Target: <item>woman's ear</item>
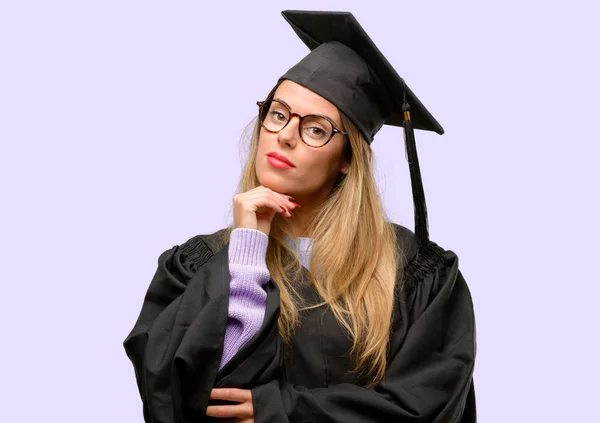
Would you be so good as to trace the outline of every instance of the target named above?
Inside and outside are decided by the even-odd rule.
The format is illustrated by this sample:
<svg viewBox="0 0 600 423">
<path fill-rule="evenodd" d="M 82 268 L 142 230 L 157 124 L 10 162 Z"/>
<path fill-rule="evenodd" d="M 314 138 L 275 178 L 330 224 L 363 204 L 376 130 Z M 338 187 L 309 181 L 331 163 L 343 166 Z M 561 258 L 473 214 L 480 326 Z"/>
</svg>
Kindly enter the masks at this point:
<svg viewBox="0 0 600 423">
<path fill-rule="evenodd" d="M 347 175 L 350 169 L 350 162 L 346 161 L 340 170 L 341 173 L 345 175 Z"/>
</svg>

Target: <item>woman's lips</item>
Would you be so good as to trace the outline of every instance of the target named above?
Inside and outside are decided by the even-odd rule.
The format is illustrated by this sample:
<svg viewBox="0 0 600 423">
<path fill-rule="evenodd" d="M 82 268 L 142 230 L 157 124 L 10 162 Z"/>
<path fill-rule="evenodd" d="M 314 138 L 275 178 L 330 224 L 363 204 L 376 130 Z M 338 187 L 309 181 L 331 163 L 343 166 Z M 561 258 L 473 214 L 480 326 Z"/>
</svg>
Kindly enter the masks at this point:
<svg viewBox="0 0 600 423">
<path fill-rule="evenodd" d="M 289 164 L 278 159 L 272 156 L 267 156 L 267 159 L 271 165 L 277 168 L 284 169 L 288 169 L 294 167 Z"/>
</svg>

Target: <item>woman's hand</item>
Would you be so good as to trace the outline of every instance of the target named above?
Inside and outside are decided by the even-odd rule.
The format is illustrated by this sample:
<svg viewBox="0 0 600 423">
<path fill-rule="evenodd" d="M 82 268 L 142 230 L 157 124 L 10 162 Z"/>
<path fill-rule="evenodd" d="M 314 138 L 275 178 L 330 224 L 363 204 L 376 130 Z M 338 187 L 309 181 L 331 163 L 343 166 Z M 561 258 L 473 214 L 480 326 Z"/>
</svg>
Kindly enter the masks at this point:
<svg viewBox="0 0 600 423">
<path fill-rule="evenodd" d="M 233 197 L 234 213 L 234 228 L 244 228 L 257 229 L 268 235 L 270 231 L 271 223 L 275 213 L 284 213 L 285 216 L 292 216 L 291 210 L 300 206 L 293 202 L 293 197 L 278 193 L 264 186 L 260 186 L 249 191 L 237 194 Z"/>
<path fill-rule="evenodd" d="M 254 415 L 251 390 L 229 388 L 224 389 L 213 389 L 210 395 L 210 399 L 219 400 L 225 400 L 238 403 L 239 404 L 230 405 L 208 406 L 206 414 L 208 416 L 220 418 L 236 418 L 235 422 L 242 423 L 254 423 L 253 415 Z"/>
</svg>

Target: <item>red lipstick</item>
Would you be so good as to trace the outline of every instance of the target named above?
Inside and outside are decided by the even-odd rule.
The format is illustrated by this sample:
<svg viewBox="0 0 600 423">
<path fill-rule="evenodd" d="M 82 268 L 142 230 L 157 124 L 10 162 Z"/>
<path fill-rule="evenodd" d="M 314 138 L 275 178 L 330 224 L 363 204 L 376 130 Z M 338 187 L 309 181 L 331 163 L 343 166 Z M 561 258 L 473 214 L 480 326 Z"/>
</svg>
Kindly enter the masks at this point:
<svg viewBox="0 0 600 423">
<path fill-rule="evenodd" d="M 267 159 L 272 166 L 282 169 L 287 169 L 295 167 L 286 157 L 277 153 L 272 151 L 272 152 L 267 153 L 268 158 Z"/>
</svg>

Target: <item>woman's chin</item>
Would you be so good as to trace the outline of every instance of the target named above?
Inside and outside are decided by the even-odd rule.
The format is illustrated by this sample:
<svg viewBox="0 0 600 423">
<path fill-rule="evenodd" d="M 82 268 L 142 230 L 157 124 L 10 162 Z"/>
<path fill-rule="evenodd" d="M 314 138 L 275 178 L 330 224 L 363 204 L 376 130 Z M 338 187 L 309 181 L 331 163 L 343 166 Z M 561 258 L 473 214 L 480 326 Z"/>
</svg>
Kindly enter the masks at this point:
<svg viewBox="0 0 600 423">
<path fill-rule="evenodd" d="M 259 181 L 260 185 L 261 185 L 279 193 L 291 194 L 290 190 L 294 190 L 293 189 L 290 184 L 285 181 L 276 180 L 280 178 L 273 178 L 266 176 L 268 177 L 258 177 Z"/>
</svg>

